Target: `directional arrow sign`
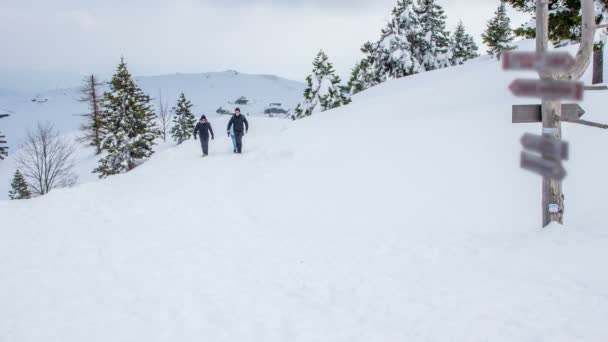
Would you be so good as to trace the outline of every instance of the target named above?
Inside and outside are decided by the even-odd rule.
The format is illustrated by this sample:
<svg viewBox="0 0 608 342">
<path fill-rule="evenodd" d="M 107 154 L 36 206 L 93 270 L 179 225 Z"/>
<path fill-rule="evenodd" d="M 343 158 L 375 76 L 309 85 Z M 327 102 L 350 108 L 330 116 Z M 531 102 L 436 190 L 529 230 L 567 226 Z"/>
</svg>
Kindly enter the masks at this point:
<svg viewBox="0 0 608 342">
<path fill-rule="evenodd" d="M 561 140 L 554 139 L 532 134 L 527 133 L 522 137 L 521 142 L 525 149 L 536 152 L 540 153 L 543 157 L 550 158 L 557 160 L 567 160 L 569 155 L 569 144 Z"/>
<path fill-rule="evenodd" d="M 541 175 L 545 177 L 551 178 L 560 181 L 564 179 L 566 175 L 566 172 L 562 165 L 560 161 L 550 160 L 544 159 L 540 157 L 524 152 L 522 152 L 521 157 L 521 168 Z"/>
<path fill-rule="evenodd" d="M 582 82 L 565 81 L 555 80 L 533 80 L 517 79 L 509 87 L 509 88 L 515 96 L 524 97 L 535 97 L 550 100 L 567 99 L 581 101 L 583 97 L 584 86 Z"/>
<path fill-rule="evenodd" d="M 514 105 L 512 108 L 512 123 L 537 123 L 542 122 L 541 105 Z M 585 113 L 585 112 L 581 106 L 577 104 L 563 104 L 562 107 L 561 120 L 567 122 L 574 122 L 580 119 Z"/>
<path fill-rule="evenodd" d="M 566 71 L 575 65 L 576 61 L 568 52 L 545 52 L 541 53 L 527 52 L 505 52 L 502 57 L 504 70 L 530 70 L 550 72 L 555 72 Z"/>
</svg>

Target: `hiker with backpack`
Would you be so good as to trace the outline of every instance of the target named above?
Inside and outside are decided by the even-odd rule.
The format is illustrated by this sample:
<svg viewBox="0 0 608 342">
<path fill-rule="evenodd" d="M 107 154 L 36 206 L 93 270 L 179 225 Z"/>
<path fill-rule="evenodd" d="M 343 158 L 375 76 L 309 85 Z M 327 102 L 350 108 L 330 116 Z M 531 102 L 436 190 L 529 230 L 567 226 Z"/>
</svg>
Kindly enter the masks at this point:
<svg viewBox="0 0 608 342">
<path fill-rule="evenodd" d="M 227 133 L 229 138 L 231 135 L 231 129 L 235 130 L 234 131 L 234 138 L 236 142 L 236 148 L 234 153 L 242 153 L 242 139 L 244 135 L 248 132 L 249 126 L 247 119 L 241 113 L 239 108 L 235 108 L 235 114 L 231 118 L 229 122 L 227 128 Z"/>
<path fill-rule="evenodd" d="M 203 157 L 208 156 L 209 148 L 209 138 L 214 139 L 214 135 L 213 130 L 211 124 L 207 120 L 206 116 L 202 115 L 194 130 L 194 139 L 197 140 L 197 134 L 200 139 L 201 146 L 203 153 Z"/>
</svg>

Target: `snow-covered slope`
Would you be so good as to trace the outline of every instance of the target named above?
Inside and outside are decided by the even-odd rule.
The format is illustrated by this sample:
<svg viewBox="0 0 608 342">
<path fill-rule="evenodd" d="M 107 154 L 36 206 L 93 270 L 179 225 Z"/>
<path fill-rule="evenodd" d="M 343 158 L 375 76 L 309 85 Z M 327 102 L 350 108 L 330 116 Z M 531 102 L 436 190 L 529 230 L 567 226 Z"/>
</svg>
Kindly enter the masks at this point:
<svg viewBox="0 0 608 342">
<path fill-rule="evenodd" d="M 401 79 L 371 89 L 356 97 L 353 104 L 292 123 L 284 120 L 252 119 L 244 156 L 232 155 L 229 140 L 218 133 L 210 158 L 202 160 L 196 141 L 160 152 L 134 172 L 67 190 L 56 191 L 43 198 L 20 202 L 0 202 L 0 341 L 12 341 L 494 341 L 600 342 L 608 339 L 607 225 L 602 217 L 608 208 L 604 199 L 608 186 L 601 178 L 608 172 L 608 163 L 599 153 L 608 142 L 608 134 L 591 128 L 566 125 L 564 134 L 573 145 L 565 184 L 567 226 L 540 230 L 540 178 L 518 169 L 519 139 L 524 131 L 539 132 L 539 125 L 511 125 L 510 105 L 531 102 L 511 97 L 506 87 L 516 75 L 501 72 L 497 63 L 484 57 L 462 66 Z M 604 93 L 594 92 L 583 102 L 589 120 L 603 121 Z M 224 118 L 215 122 L 221 128 Z"/>
</svg>

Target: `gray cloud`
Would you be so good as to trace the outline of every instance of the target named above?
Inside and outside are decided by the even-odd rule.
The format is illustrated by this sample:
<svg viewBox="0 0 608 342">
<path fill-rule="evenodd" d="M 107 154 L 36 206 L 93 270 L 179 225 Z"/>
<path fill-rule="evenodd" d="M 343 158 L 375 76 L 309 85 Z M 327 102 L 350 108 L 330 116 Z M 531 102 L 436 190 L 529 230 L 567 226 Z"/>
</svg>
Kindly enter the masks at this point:
<svg viewBox="0 0 608 342">
<path fill-rule="evenodd" d="M 181 72 L 196 72 L 235 69 L 245 72 L 277 74 L 300 80 L 309 72 L 312 58 L 319 49 L 326 49 L 341 75 L 346 75 L 360 56 L 359 49 L 364 41 L 376 39 L 385 23 L 396 0 L 176 0 L 107 0 L 103 1 L 69 0 L 0 0 L 0 46 L 4 52 L 0 56 L 0 87 L 9 88 L 21 79 L 32 79 L 33 75 L 52 75 L 51 79 L 59 86 L 72 81 L 81 73 L 111 74 L 120 56 L 125 55 L 135 75 Z M 446 10 L 451 29 L 460 18 L 478 39 L 499 0 L 439 0 Z M 63 80 L 55 76 L 62 73 L 72 76 Z M 17 77 L 19 73 L 31 73 L 26 77 Z M 40 79 L 45 87 L 51 84 Z"/>
</svg>

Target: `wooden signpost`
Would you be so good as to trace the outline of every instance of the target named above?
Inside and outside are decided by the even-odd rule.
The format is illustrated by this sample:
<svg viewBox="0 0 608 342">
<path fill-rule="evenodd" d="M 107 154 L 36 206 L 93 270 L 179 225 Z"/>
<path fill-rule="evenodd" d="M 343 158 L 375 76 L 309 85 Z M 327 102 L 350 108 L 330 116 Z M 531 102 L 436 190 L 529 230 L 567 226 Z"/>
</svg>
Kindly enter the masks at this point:
<svg viewBox="0 0 608 342">
<path fill-rule="evenodd" d="M 542 123 L 542 115 L 541 104 L 537 105 L 514 105 L 512 109 L 512 123 Z M 584 109 L 579 104 L 562 104 L 562 115 L 561 120 L 567 122 L 574 122 L 580 119 L 585 113 Z"/>
<path fill-rule="evenodd" d="M 608 126 L 589 122 L 579 119 L 585 112 L 577 105 L 561 105 L 560 100 L 582 100 L 585 87 L 579 80 L 590 65 L 593 49 L 596 30 L 594 0 L 581 0 L 582 21 L 580 46 L 575 58 L 566 55 L 562 52 L 547 52 L 548 42 L 549 2 L 545 0 L 536 0 L 536 53 L 508 52 L 504 54 L 503 66 L 504 70 L 533 70 L 538 72 L 540 80 L 515 80 L 509 88 L 515 96 L 542 98 L 542 105 L 513 106 L 513 123 L 542 122 L 542 137 L 526 135 L 522 139 L 525 148 L 538 152 L 540 157 L 523 151 L 521 158 L 521 167 L 539 174 L 543 176 L 542 195 L 542 222 L 544 228 L 552 222 L 563 224 L 564 212 L 564 196 L 562 190 L 562 181 L 566 174 L 560 161 L 567 158 L 567 146 L 562 142 L 561 121 L 569 122 L 604 128 Z"/>
</svg>

